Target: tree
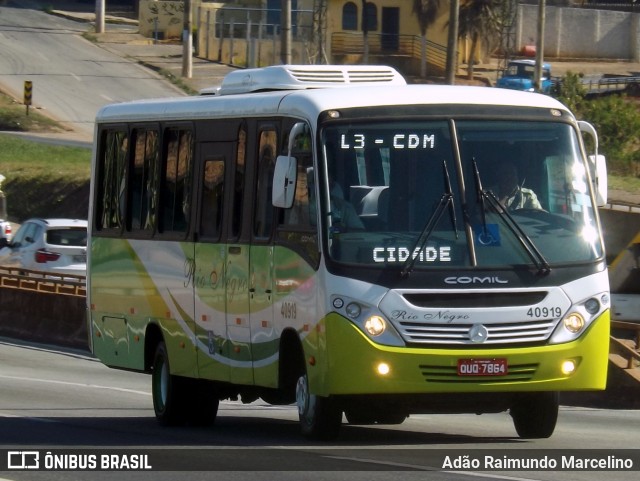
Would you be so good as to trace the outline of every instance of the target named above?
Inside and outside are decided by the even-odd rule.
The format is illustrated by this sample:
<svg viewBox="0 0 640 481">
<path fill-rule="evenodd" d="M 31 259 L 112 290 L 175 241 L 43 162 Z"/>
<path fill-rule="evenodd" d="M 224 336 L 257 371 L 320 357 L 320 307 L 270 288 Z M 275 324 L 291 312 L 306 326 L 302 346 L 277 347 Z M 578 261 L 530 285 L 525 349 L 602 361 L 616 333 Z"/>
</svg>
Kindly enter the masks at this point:
<svg viewBox="0 0 640 481">
<path fill-rule="evenodd" d="M 466 2 L 460 6 L 459 19 L 459 37 L 469 37 L 471 40 L 471 47 L 468 62 L 468 78 L 472 80 L 476 53 L 479 42 L 489 45 L 489 39 L 501 30 L 501 20 L 502 2 L 511 0 L 475 0 Z"/>
<path fill-rule="evenodd" d="M 435 22 L 440 6 L 440 0 L 414 0 L 412 12 L 415 14 L 418 20 L 422 38 L 421 51 L 421 77 L 426 77 L 426 68 L 427 60 L 426 56 L 427 50 L 427 29 Z"/>
</svg>

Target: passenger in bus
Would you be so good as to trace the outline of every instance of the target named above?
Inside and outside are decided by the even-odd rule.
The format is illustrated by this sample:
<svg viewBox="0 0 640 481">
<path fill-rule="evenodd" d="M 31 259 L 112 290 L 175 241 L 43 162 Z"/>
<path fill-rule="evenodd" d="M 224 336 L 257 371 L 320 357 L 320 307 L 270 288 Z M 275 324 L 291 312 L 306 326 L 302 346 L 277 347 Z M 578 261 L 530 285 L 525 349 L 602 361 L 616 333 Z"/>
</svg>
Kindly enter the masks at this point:
<svg viewBox="0 0 640 481">
<path fill-rule="evenodd" d="M 507 210 L 528 209 L 543 209 L 534 191 L 528 188 L 523 187 L 524 182 L 520 183 L 516 166 L 512 163 L 508 162 L 504 162 L 498 165 L 497 174 L 497 182 L 493 191 L 500 202 Z"/>
</svg>

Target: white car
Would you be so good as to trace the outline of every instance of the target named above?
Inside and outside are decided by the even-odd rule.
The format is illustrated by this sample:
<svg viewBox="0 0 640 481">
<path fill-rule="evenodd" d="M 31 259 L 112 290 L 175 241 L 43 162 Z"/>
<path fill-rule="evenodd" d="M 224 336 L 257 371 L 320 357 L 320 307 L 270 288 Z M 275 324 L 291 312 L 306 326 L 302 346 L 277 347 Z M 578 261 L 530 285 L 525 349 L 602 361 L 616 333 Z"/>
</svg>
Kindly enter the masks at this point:
<svg viewBox="0 0 640 481">
<path fill-rule="evenodd" d="M 0 249 L 0 265 L 7 267 L 18 267 L 30 270 L 56 274 L 86 276 L 87 220 L 61 219 L 29 219 L 22 224 L 6 247 Z"/>
<path fill-rule="evenodd" d="M 7 221 L 0 219 L 0 246 L 3 246 L 7 244 L 11 241 L 12 233 L 12 228 L 11 224 Z"/>
</svg>

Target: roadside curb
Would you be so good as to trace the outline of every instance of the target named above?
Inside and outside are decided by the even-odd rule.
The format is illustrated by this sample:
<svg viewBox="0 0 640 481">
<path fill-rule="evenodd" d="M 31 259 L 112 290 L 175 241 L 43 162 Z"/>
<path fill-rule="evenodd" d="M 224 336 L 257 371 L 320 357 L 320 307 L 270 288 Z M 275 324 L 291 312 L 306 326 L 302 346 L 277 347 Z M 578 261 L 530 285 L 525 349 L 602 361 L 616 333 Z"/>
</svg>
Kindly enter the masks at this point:
<svg viewBox="0 0 640 481">
<path fill-rule="evenodd" d="M 74 12 L 70 12 L 59 10 L 51 10 L 47 13 L 60 17 L 75 21 L 95 24 L 96 18 L 95 13 Z M 139 20 L 130 19 L 123 17 L 118 17 L 110 15 L 105 15 L 105 23 L 125 25 L 139 26 Z"/>
</svg>

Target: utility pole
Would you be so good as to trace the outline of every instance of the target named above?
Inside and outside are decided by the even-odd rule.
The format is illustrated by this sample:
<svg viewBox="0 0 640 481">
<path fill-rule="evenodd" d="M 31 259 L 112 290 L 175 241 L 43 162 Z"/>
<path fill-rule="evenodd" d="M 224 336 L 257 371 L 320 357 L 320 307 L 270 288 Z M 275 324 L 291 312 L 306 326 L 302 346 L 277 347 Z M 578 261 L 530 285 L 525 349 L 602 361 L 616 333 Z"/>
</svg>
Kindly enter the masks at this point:
<svg viewBox="0 0 640 481">
<path fill-rule="evenodd" d="M 185 78 L 192 78 L 192 54 L 193 46 L 192 33 L 191 16 L 192 18 L 191 9 L 191 0 L 184 0 L 184 11 L 183 34 L 183 53 L 182 76 Z"/>
<path fill-rule="evenodd" d="M 449 85 L 454 85 L 457 66 L 457 48 L 458 40 L 459 18 L 459 14 L 460 0 L 450 0 L 450 10 L 449 25 L 447 49 L 446 68 L 446 83 Z"/>
<path fill-rule="evenodd" d="M 95 19 L 95 29 L 96 33 L 103 33 L 105 30 L 105 4 L 106 0 L 96 0 Z"/>
<path fill-rule="evenodd" d="M 368 30 L 369 24 L 368 26 L 367 4 L 366 0 L 362 0 L 362 18 L 361 23 L 362 21 L 363 43 L 363 62 L 361 62 L 365 65 L 369 63 L 369 53 Z"/>
<path fill-rule="evenodd" d="M 282 0 L 281 7 L 281 62 L 286 65 L 291 64 L 292 60 L 292 11 L 291 0 Z"/>
<path fill-rule="evenodd" d="M 539 0 L 537 27 L 536 56 L 534 78 L 534 87 L 537 92 L 540 92 L 542 88 L 542 77 L 544 57 L 544 42 L 545 20 L 545 8 L 546 0 Z"/>
</svg>

